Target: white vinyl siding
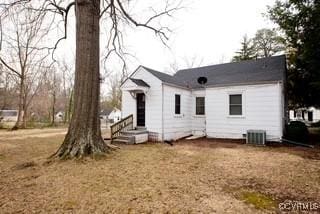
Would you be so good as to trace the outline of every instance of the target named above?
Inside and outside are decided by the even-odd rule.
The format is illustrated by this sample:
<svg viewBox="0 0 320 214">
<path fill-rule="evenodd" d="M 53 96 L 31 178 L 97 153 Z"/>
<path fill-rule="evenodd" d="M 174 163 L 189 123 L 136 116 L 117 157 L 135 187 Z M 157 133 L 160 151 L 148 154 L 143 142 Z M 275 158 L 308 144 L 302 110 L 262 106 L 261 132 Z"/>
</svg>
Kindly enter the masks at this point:
<svg viewBox="0 0 320 214">
<path fill-rule="evenodd" d="M 149 90 L 145 94 L 145 126 L 148 131 L 157 133 L 159 138 L 157 139 L 162 140 L 161 135 L 162 137 L 162 98 L 161 100 L 162 94 L 162 82 L 157 78 L 149 72 L 144 69 L 145 68 L 140 67 L 130 78 L 141 79 L 144 81 L 150 86 Z M 125 117 L 133 113 L 134 119 L 134 127 L 137 124 L 136 119 L 136 99 L 133 98 L 127 90 L 126 92 L 126 87 L 132 87 L 130 81 L 126 81 L 121 88 L 123 93 L 122 102 L 122 110 L 123 114 L 122 117 Z"/>
<path fill-rule="evenodd" d="M 201 89 L 203 90 L 196 90 L 192 91 L 192 123 L 192 134 L 195 135 L 205 135 L 206 125 L 206 116 L 204 115 L 196 115 L 196 97 L 206 97 L 205 94 L 205 90 Z"/>
<path fill-rule="evenodd" d="M 122 113 L 121 117 L 124 118 L 132 114 L 133 116 L 133 123 L 135 127 L 136 125 L 136 101 L 131 95 L 128 91 L 122 90 L 122 108 Z"/>
<path fill-rule="evenodd" d="M 206 90 L 206 128 L 208 137 L 221 138 L 244 138 L 243 134 L 245 134 L 248 129 L 259 129 L 266 130 L 268 140 L 278 140 L 282 135 L 282 110 L 281 95 L 281 84 L 265 84 L 263 85 L 237 86 L 210 88 Z M 229 94 L 239 94 L 240 91 L 242 95 L 242 116 L 229 116 Z"/>
<path fill-rule="evenodd" d="M 164 95 L 163 93 L 164 105 L 164 110 L 163 114 L 164 118 L 164 139 L 167 140 L 178 139 L 186 136 L 191 135 L 192 131 L 191 119 L 192 109 L 192 102 L 191 91 L 187 89 L 184 89 L 176 87 L 169 86 L 164 84 L 163 87 Z M 175 114 L 175 95 L 180 95 L 180 115 Z"/>
</svg>

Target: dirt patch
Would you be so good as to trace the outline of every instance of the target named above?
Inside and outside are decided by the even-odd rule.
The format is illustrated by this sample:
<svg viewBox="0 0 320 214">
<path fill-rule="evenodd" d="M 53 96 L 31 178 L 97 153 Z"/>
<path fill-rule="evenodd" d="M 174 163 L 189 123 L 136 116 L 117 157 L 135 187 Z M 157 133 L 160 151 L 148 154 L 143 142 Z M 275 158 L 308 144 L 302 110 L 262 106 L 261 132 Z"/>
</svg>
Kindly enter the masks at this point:
<svg viewBox="0 0 320 214">
<path fill-rule="evenodd" d="M 232 140 L 220 139 L 210 139 L 200 138 L 202 139 L 192 140 L 180 140 L 175 142 L 174 145 L 191 145 L 195 147 L 199 147 L 216 148 L 235 148 L 244 144 L 245 142 L 244 140 L 240 140 L 236 139 Z"/>
<path fill-rule="evenodd" d="M 58 134 L 54 136 L 37 138 L 32 137 L 7 141 L 12 146 L 0 146 L 0 153 L 6 157 L 2 159 L 0 154 L 0 207 L 1 213 L 31 213 L 35 212 L 52 213 L 202 213 L 271 213 L 278 212 L 277 204 L 287 199 L 320 201 L 320 161 L 316 159 L 304 158 L 298 154 L 300 149 L 294 148 L 253 147 L 237 143 L 201 140 L 197 141 L 178 141 L 172 146 L 165 144 L 120 145 L 120 149 L 96 160 L 89 159 L 49 162 L 47 158 L 56 151 L 63 139 L 63 135 Z M 22 169 L 17 170 L 13 168 L 23 165 Z"/>
</svg>

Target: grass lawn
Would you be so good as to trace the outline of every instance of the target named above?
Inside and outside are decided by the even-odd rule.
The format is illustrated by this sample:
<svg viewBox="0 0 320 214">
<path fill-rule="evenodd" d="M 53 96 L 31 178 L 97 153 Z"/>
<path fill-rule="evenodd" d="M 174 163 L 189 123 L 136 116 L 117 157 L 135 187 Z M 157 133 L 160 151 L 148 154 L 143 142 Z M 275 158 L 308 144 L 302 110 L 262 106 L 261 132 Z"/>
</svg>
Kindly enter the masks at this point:
<svg viewBox="0 0 320 214">
<path fill-rule="evenodd" d="M 292 199 L 300 201 L 315 201 L 320 202 L 320 148 L 315 149 L 292 147 L 255 147 L 234 143 L 211 140 L 181 141 L 171 146 L 166 144 L 118 145 L 122 148 L 97 160 L 92 159 L 61 161 L 48 163 L 47 158 L 57 149 L 63 138 L 64 131 L 43 130 L 38 133 L 25 131 L 10 132 L 0 131 L 0 213 L 131 213 L 256 213 L 272 213 L 277 212 L 278 203 L 288 199 Z"/>
</svg>

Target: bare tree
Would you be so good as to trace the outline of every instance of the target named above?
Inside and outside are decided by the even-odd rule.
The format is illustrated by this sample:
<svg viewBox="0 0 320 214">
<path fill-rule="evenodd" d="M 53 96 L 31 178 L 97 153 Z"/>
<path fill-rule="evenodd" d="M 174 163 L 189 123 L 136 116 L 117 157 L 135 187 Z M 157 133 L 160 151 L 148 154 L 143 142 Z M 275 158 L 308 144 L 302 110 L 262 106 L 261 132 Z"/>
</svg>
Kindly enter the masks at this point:
<svg viewBox="0 0 320 214">
<path fill-rule="evenodd" d="M 269 57 L 274 55 L 280 52 L 285 50 L 285 39 L 280 36 L 274 28 L 273 30 L 264 28 L 257 31 L 254 38 L 253 39 L 254 46 L 259 57 Z"/>
<path fill-rule="evenodd" d="M 17 101 L 18 96 L 17 89 L 17 85 L 16 85 L 13 77 L 12 74 L 5 69 L 5 70 L 2 75 L 2 83 L 0 83 L 0 109 L 17 109 L 18 104 Z"/>
<path fill-rule="evenodd" d="M 121 97 L 122 95 L 120 87 L 121 86 L 121 82 L 123 82 L 124 78 L 119 73 L 115 73 L 115 74 L 109 76 L 108 79 L 108 90 L 107 95 L 104 101 L 103 100 L 103 105 L 107 108 L 116 108 L 121 109 Z"/>
<path fill-rule="evenodd" d="M 178 71 L 178 70 L 183 69 L 193 68 L 202 66 L 204 61 L 203 57 L 199 57 L 198 55 L 194 55 L 191 57 L 184 56 L 182 59 L 182 63 L 179 63 L 176 58 L 173 62 L 171 62 L 168 69 L 166 70 L 170 71 L 167 73 L 174 74 Z"/>
<path fill-rule="evenodd" d="M 42 79 L 39 86 L 38 85 L 38 90 L 31 103 L 29 108 L 29 112 L 31 112 L 33 117 L 32 118 L 33 121 L 45 122 L 52 126 L 56 124 L 55 116 L 57 112 L 63 110 L 65 102 L 63 94 L 62 81 L 62 76 L 58 69 L 53 65 L 45 74 Z"/>
<path fill-rule="evenodd" d="M 203 58 L 196 55 L 195 55 L 191 57 L 185 57 L 183 58 L 185 63 L 185 67 L 186 66 L 185 68 L 189 68 L 199 67 L 203 65 L 204 58 L 203 60 Z"/>
<path fill-rule="evenodd" d="M 165 43 L 168 38 L 169 28 L 162 26 L 158 19 L 164 16 L 171 16 L 174 11 L 180 9 L 180 2 L 174 4 L 168 0 L 164 2 L 164 7 L 160 11 L 152 7 L 149 8 L 148 18 L 143 21 L 141 15 L 139 18 L 132 14 L 130 9 L 134 5 L 133 1 L 121 0 L 83 0 L 67 1 L 43 0 L 41 6 L 37 6 L 26 0 L 15 0 L 8 4 L 4 3 L 2 7 L 14 7 L 22 2 L 27 7 L 31 7 L 33 10 L 45 13 L 56 13 L 61 15 L 64 21 L 65 29 L 67 26 L 68 15 L 71 7 L 75 6 L 76 26 L 76 60 L 75 73 L 74 96 L 74 103 L 72 116 L 67 134 L 62 144 L 54 156 L 59 158 L 63 158 L 81 157 L 89 155 L 100 154 L 109 151 L 110 147 L 105 144 L 101 135 L 99 115 L 100 89 L 100 21 L 105 20 L 109 22 L 104 26 L 109 27 L 108 34 L 108 53 L 106 58 L 113 54 L 118 55 L 121 59 L 126 53 L 123 49 L 123 26 L 129 25 L 137 27 L 141 27 L 152 31 Z M 65 34 L 59 41 L 68 37 L 65 30 Z M 122 66 L 125 68 L 125 60 Z"/>
<path fill-rule="evenodd" d="M 5 80 L 4 81 L 5 77 L 5 72 L 2 65 L 0 63 L 0 88 L 4 88 L 4 84 Z"/>
<path fill-rule="evenodd" d="M 9 77 L 7 73 L 1 64 L 0 65 L 0 110 L 5 109 L 7 107 L 8 93 L 9 84 L 8 77 Z"/>
<path fill-rule="evenodd" d="M 8 14 L 6 14 L 6 18 L 4 23 L 6 27 L 5 30 L 1 31 L 1 42 L 0 63 L 11 73 L 19 88 L 18 119 L 14 128 L 26 128 L 27 114 L 28 107 L 37 90 L 37 84 L 41 79 L 42 71 L 46 71 L 44 60 L 49 54 L 43 49 L 38 48 L 45 33 L 43 23 L 43 18 L 33 11 L 19 8 L 18 10 L 14 11 L 10 10 Z"/>
<path fill-rule="evenodd" d="M 62 82 L 63 94 L 62 94 L 64 102 L 64 123 L 70 122 L 71 117 L 72 113 L 73 97 L 73 89 L 74 71 L 73 64 L 69 64 L 66 60 L 63 60 L 59 67 L 62 73 Z"/>
<path fill-rule="evenodd" d="M 50 72 L 48 72 L 47 78 L 47 82 L 46 84 L 49 88 L 48 92 L 50 93 L 48 94 L 51 100 L 50 105 L 49 115 L 51 116 L 51 126 L 54 126 L 56 121 L 55 121 L 57 102 L 57 100 L 59 96 L 60 92 L 60 81 L 59 77 L 55 68 L 51 68 Z"/>
</svg>

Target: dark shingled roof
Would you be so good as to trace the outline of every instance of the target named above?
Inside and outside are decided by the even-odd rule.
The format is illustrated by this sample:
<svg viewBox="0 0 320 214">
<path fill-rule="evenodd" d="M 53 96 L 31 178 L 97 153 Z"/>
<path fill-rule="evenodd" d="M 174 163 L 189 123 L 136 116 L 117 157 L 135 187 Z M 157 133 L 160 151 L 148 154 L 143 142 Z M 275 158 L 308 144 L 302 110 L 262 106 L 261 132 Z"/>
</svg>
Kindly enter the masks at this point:
<svg viewBox="0 0 320 214">
<path fill-rule="evenodd" d="M 114 109 L 110 108 L 104 108 L 106 109 L 102 109 L 99 114 L 100 116 L 104 116 L 104 115 L 108 116 L 112 111 Z"/>
<path fill-rule="evenodd" d="M 172 84 L 176 85 L 195 89 L 203 87 L 196 81 L 200 77 L 206 77 L 208 81 L 205 86 L 215 86 L 244 84 L 248 84 L 270 82 L 283 81 L 285 77 L 286 64 L 286 60 L 284 55 L 280 56 L 276 56 L 254 60 L 245 61 L 228 63 L 189 69 L 180 70 L 173 76 L 142 66 L 144 68 L 161 80 L 166 83 Z"/>
<path fill-rule="evenodd" d="M 285 76 L 286 64 L 286 60 L 284 55 L 280 56 L 277 56 L 259 59 L 215 65 L 196 68 L 181 70 L 176 73 L 174 77 L 186 83 L 189 87 L 194 88 L 199 88 L 201 87 L 197 81 L 198 77 L 206 77 L 208 81 L 206 86 L 233 85 L 240 84 L 248 84 L 252 83 L 269 82 L 280 81 L 284 80 Z"/>
<path fill-rule="evenodd" d="M 136 85 L 146 87 L 150 87 L 147 83 L 140 79 L 128 78 L 136 84 Z"/>
<path fill-rule="evenodd" d="M 141 66 L 145 69 L 162 81 L 166 83 L 167 83 L 180 86 L 186 87 L 188 86 L 181 81 L 173 76 L 172 76 L 168 74 L 164 73 L 148 68 L 144 66 Z"/>
</svg>

